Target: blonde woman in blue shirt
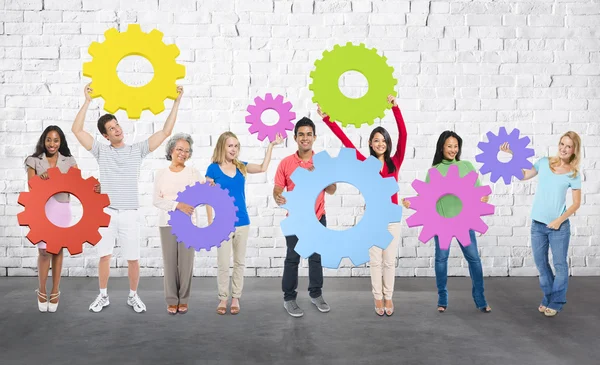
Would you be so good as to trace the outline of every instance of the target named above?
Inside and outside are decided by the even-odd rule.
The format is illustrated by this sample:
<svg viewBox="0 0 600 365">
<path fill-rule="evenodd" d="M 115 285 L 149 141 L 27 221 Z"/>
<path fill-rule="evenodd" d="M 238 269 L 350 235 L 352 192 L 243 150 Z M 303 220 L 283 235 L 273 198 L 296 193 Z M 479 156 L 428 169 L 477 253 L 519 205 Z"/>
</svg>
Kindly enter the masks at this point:
<svg viewBox="0 0 600 365">
<path fill-rule="evenodd" d="M 581 154 L 581 140 L 577 132 L 569 131 L 561 136 L 558 146 L 558 154 L 552 158 L 545 157 L 538 160 L 530 170 L 523 170 L 524 176 L 522 180 L 527 180 L 539 175 L 538 182 L 532 208 L 531 243 L 534 260 L 539 273 L 540 286 L 544 296 L 537 310 L 549 317 L 553 317 L 561 310 L 566 302 L 566 294 L 568 286 L 569 269 L 567 258 L 571 231 L 568 218 L 576 212 L 580 206 L 581 200 L 581 178 L 579 169 Z M 572 191 L 572 205 L 566 208 L 566 194 L 570 187 Z M 552 252 L 555 273 L 553 273 L 549 261 L 548 254 L 549 248 Z M 512 154 L 509 144 L 505 143 L 499 150 Z"/>
</svg>

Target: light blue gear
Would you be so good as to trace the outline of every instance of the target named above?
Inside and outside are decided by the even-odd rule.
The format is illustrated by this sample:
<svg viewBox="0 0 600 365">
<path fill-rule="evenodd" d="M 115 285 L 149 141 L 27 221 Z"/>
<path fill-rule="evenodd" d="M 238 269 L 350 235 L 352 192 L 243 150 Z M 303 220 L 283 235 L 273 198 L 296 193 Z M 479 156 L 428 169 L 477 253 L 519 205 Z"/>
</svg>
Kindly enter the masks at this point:
<svg viewBox="0 0 600 365">
<path fill-rule="evenodd" d="M 313 156 L 314 170 L 310 171 L 298 167 L 290 177 L 295 185 L 293 191 L 283 193 L 287 203 L 282 206 L 288 210 L 289 216 L 281 222 L 281 228 L 285 236 L 295 235 L 299 238 L 295 251 L 305 259 L 315 253 L 320 253 L 323 267 L 338 268 L 342 258 L 347 257 L 351 259 L 354 265 L 360 265 L 369 261 L 369 249 L 374 245 L 386 250 L 393 237 L 388 230 L 388 224 L 401 221 L 402 211 L 400 206 L 392 203 L 391 196 L 398 192 L 398 185 L 393 177 L 383 178 L 380 174 L 382 163 L 373 156 L 362 162 L 356 159 L 356 149 L 342 148 L 337 158 L 332 158 L 325 150 Z M 342 182 L 350 184 L 357 188 L 364 198 L 366 206 L 365 212 L 359 223 L 352 228 L 342 231 L 331 230 L 320 224 L 315 215 L 315 202 L 320 192 L 329 185 L 337 182 Z"/>
</svg>

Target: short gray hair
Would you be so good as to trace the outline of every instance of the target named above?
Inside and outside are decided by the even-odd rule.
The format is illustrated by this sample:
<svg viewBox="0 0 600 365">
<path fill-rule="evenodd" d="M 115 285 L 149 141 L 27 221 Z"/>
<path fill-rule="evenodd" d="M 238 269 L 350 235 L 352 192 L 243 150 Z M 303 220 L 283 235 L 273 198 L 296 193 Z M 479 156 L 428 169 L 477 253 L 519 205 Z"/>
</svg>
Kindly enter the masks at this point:
<svg viewBox="0 0 600 365">
<path fill-rule="evenodd" d="M 193 150 L 192 145 L 193 147 L 193 140 L 191 136 L 189 134 L 185 133 L 177 133 L 169 139 L 166 145 L 165 151 L 166 153 L 166 159 L 169 161 L 173 160 L 171 156 L 176 144 L 178 140 L 183 140 L 189 143 L 190 147 L 190 153 L 189 157 L 191 158 Z"/>
</svg>

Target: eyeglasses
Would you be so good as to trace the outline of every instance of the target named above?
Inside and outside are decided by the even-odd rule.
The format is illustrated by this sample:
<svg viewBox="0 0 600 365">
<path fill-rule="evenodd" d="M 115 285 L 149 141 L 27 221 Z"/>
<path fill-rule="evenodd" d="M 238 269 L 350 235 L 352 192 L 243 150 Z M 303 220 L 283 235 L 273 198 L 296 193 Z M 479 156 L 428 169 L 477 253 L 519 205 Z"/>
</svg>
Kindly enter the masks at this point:
<svg viewBox="0 0 600 365">
<path fill-rule="evenodd" d="M 176 148 L 175 150 L 177 153 L 181 153 L 190 154 L 191 151 L 189 150 L 185 150 L 180 148 Z"/>
</svg>

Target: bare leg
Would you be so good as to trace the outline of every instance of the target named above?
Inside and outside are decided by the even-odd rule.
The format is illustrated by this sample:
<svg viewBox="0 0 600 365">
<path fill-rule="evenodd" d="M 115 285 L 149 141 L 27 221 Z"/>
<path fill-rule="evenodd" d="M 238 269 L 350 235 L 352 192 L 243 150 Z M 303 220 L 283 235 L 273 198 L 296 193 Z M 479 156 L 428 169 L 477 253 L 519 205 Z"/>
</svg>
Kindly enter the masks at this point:
<svg viewBox="0 0 600 365">
<path fill-rule="evenodd" d="M 42 294 L 46 295 L 46 286 L 51 260 L 51 254 L 47 253 L 45 249 L 39 249 L 38 252 L 39 253 L 38 258 L 38 264 L 39 292 Z M 39 300 L 41 299 L 38 295 L 38 300 L 41 302 L 46 302 L 43 300 Z"/>
<path fill-rule="evenodd" d="M 107 287 L 110 271 L 110 263 L 111 255 L 100 257 L 98 270 L 99 280 L 99 285 L 100 289 L 106 289 Z"/>
<path fill-rule="evenodd" d="M 138 285 L 139 284 L 140 270 L 139 261 L 137 260 L 128 260 L 128 274 L 130 286 L 130 290 L 137 291 Z"/>
<path fill-rule="evenodd" d="M 63 250 L 61 249 L 59 253 L 52 256 L 52 280 L 53 286 L 50 294 L 57 294 L 59 292 L 59 288 L 61 277 L 62 267 L 64 254 L 63 256 Z M 57 295 L 55 295 L 51 301 L 53 303 L 57 303 L 59 299 Z"/>
</svg>

